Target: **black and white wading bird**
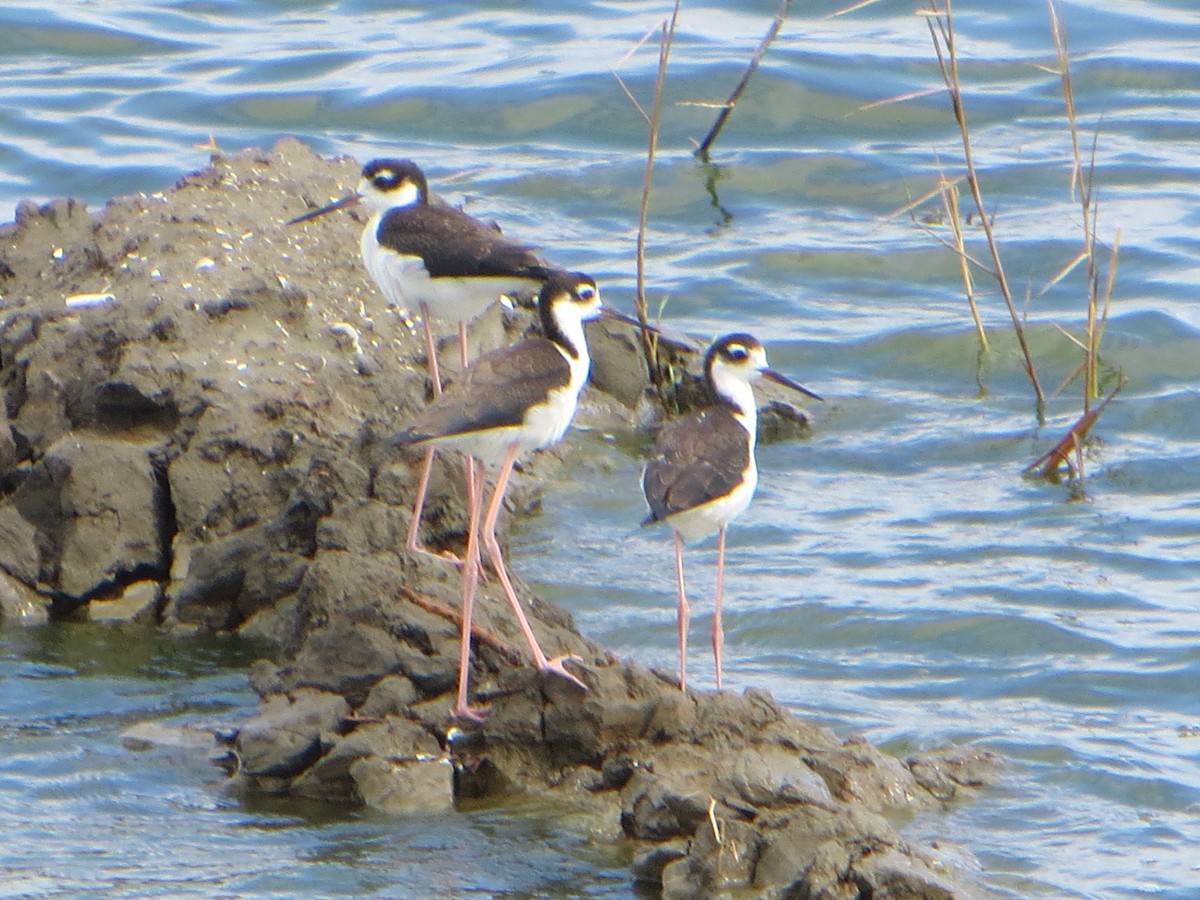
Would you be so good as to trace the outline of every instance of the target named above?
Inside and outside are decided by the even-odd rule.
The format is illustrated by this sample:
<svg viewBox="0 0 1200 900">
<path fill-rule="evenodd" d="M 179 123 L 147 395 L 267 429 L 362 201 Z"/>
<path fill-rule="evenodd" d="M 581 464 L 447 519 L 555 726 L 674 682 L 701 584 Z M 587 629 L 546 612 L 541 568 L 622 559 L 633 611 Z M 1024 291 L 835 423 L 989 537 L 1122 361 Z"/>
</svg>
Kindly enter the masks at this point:
<svg viewBox="0 0 1200 900">
<path fill-rule="evenodd" d="M 290 226 L 360 203 L 371 213 L 361 236 L 361 255 L 365 267 L 390 304 L 404 310 L 420 309 L 425 346 L 435 398 L 442 390 L 431 319 L 457 323 L 462 367 L 468 364 L 466 323 L 504 296 L 536 293 L 553 271 L 527 246 L 507 239 L 494 227 L 450 205 L 431 201 L 426 178 L 419 165 L 407 159 L 374 159 L 364 166 L 357 192 L 291 220 Z M 432 553 L 420 544 L 419 531 L 434 454 L 432 444 L 427 450 L 406 541 L 407 551 L 459 562 L 451 553 Z M 466 464 L 468 482 L 473 475 L 469 458 Z"/>
<path fill-rule="evenodd" d="M 757 434 L 757 411 L 752 384 L 762 376 L 818 400 L 819 396 L 768 367 L 765 348 L 755 337 L 742 333 L 725 336 L 714 342 L 705 355 L 704 375 L 715 404 L 667 424 L 659 435 L 641 481 L 650 512 L 642 526 L 664 521 L 674 529 L 679 657 L 679 681 L 681 690 L 686 690 L 686 646 L 690 611 L 685 592 L 682 541 L 694 541 L 718 533 L 715 603 L 712 636 L 718 690 L 722 687 L 722 655 L 723 647 L 722 608 L 726 527 L 750 505 L 758 479 L 755 453 Z"/>
<path fill-rule="evenodd" d="M 552 273 L 540 290 L 538 306 L 543 335 L 483 355 L 393 440 L 399 446 L 456 448 L 470 455 L 476 468 L 468 499 L 469 527 L 462 576 L 462 621 L 458 690 L 453 714 L 474 719 L 481 715 L 469 705 L 471 624 L 480 568 L 479 540 L 483 543 L 532 652 L 537 669 L 557 674 L 584 688 L 584 684 L 564 667 L 565 656 L 548 659 L 539 645 L 510 580 L 495 531 L 510 476 L 518 456 L 559 442 L 571 424 L 591 363 L 582 323 L 604 314 L 594 280 L 582 273 Z M 493 491 L 484 511 L 485 464 L 497 469 Z"/>
</svg>

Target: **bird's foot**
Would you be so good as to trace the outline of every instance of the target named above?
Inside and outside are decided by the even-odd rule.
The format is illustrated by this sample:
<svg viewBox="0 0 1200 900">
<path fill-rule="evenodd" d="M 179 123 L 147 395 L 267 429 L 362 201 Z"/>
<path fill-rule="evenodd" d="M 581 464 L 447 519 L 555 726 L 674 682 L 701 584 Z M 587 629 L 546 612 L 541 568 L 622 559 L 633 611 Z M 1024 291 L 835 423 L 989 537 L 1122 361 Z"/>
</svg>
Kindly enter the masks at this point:
<svg viewBox="0 0 1200 900">
<path fill-rule="evenodd" d="M 586 691 L 588 688 L 586 684 L 567 670 L 564 664 L 567 660 L 582 664 L 583 660 L 577 655 L 566 654 L 545 661 L 538 669 L 542 672 L 551 673 L 564 678 Z"/>
<path fill-rule="evenodd" d="M 456 704 L 450 711 L 450 716 L 456 719 L 479 723 L 485 722 L 489 713 L 487 709 L 472 707 L 466 704 Z"/>
<path fill-rule="evenodd" d="M 463 565 L 463 560 L 453 553 L 447 550 L 435 551 L 428 549 L 414 541 L 406 544 L 406 549 L 409 554 L 416 556 L 423 556 L 447 564 L 449 564 L 461 569 Z"/>
</svg>

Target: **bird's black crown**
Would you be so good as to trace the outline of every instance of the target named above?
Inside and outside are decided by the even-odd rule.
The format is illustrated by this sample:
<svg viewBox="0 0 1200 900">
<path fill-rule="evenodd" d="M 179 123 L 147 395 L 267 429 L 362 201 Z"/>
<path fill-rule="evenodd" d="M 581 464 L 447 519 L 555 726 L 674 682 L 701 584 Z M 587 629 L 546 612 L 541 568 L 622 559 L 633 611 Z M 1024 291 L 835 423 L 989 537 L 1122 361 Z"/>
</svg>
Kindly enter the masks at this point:
<svg viewBox="0 0 1200 900">
<path fill-rule="evenodd" d="M 406 159 L 378 159 L 367 162 L 362 171 L 362 177 L 373 185 L 376 189 L 385 194 L 394 191 L 406 182 L 416 185 L 422 202 L 426 201 L 428 190 L 426 177 L 420 167 L 413 161 Z"/>
</svg>

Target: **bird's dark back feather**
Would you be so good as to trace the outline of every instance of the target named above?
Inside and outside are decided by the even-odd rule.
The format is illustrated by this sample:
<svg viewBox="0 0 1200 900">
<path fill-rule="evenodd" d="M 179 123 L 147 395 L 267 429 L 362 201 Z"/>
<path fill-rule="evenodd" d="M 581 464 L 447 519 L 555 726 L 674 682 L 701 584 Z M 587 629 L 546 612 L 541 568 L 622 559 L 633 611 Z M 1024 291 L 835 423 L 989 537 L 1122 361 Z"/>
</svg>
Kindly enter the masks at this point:
<svg viewBox="0 0 1200 900">
<path fill-rule="evenodd" d="M 433 439 L 522 424 L 527 408 L 546 397 L 552 389 L 563 386 L 569 381 L 570 367 L 553 341 L 539 337 L 493 351 L 479 358 L 439 397 L 417 416 L 413 423 L 393 439 L 396 445 L 409 445 Z"/>
<path fill-rule="evenodd" d="M 724 496 L 736 487 L 750 462 L 747 432 L 726 405 L 716 405 L 672 422 L 660 432 L 643 476 L 643 488 L 651 513 L 641 524 L 648 525 Z"/>
<path fill-rule="evenodd" d="M 513 276 L 545 280 L 547 268 L 530 247 L 507 239 L 496 229 L 455 208 L 420 204 L 390 210 L 381 219 L 376 236 L 380 244 L 402 255 L 421 257 L 431 277 L 488 277 Z"/>
</svg>

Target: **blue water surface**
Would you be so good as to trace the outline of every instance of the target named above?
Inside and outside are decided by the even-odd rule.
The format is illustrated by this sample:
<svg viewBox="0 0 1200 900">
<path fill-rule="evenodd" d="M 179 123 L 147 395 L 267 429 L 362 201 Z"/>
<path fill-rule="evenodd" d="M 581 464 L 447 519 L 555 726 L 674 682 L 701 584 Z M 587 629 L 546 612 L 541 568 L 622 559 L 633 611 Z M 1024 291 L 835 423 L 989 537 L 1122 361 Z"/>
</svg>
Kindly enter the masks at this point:
<svg viewBox="0 0 1200 900">
<path fill-rule="evenodd" d="M 1078 367 L 1088 288 L 1082 266 L 1055 281 L 1085 243 L 1048 8 L 1042 0 L 955 3 L 961 74 L 979 178 L 1048 401 L 1041 421 L 996 282 L 976 272 L 980 311 L 992 348 L 981 357 L 950 238 L 930 190 L 963 172 L 961 141 L 941 85 L 926 20 L 909 1 L 883 0 L 837 17 L 838 3 L 797 4 L 703 167 L 693 153 L 778 9 L 778 3 L 683 3 L 670 60 L 648 232 L 648 292 L 670 326 L 703 338 L 748 329 L 766 339 L 773 364 L 823 394 L 810 440 L 761 447 L 759 497 L 729 533 L 726 674 L 731 687 L 764 686 L 795 711 L 902 753 L 947 745 L 981 745 L 1009 761 L 1002 783 L 970 802 L 904 825 L 905 835 L 975 859 L 981 881 L 1006 897 L 1200 897 L 1200 212 L 1200 12 L 1190 0 L 1081 0 L 1057 4 L 1069 44 L 1082 159 L 1090 170 L 1102 280 L 1119 242 L 1119 264 L 1102 353 L 1107 386 L 1127 380 L 1094 429 L 1083 488 L 1021 477 L 1082 412 Z M 603 278 L 606 299 L 628 308 L 634 284 L 634 240 L 645 162 L 646 124 L 617 79 L 649 108 L 666 2 L 306 2 L 14 2 L 0 7 L 0 209 L 70 194 L 98 207 L 113 195 L 162 190 L 206 161 L 210 136 L 226 152 L 297 135 L 327 154 L 414 156 L 451 198 L 480 197 L 512 233 L 533 236 L 556 260 Z M 183 728 L 236 720 L 254 707 L 243 673 L 253 648 L 73 625 L 0 633 L 4 759 L 0 767 L 0 896 L 381 896 L 629 897 L 625 852 L 539 810 L 513 805 L 412 821 L 292 804 L 250 806 L 223 794 L 220 774 L 195 750 L 132 749 L 120 735 L 147 718 Z M 674 669 L 674 586 L 669 534 L 640 531 L 639 461 L 598 432 L 573 435 L 567 478 L 514 537 L 513 569 L 572 611 L 583 631 L 627 657 Z M 688 553 L 695 616 L 690 670 L 699 686 L 713 685 L 706 640 L 714 553 L 711 541 Z M 969 253 L 988 261 L 976 214 L 966 228 Z"/>
</svg>

